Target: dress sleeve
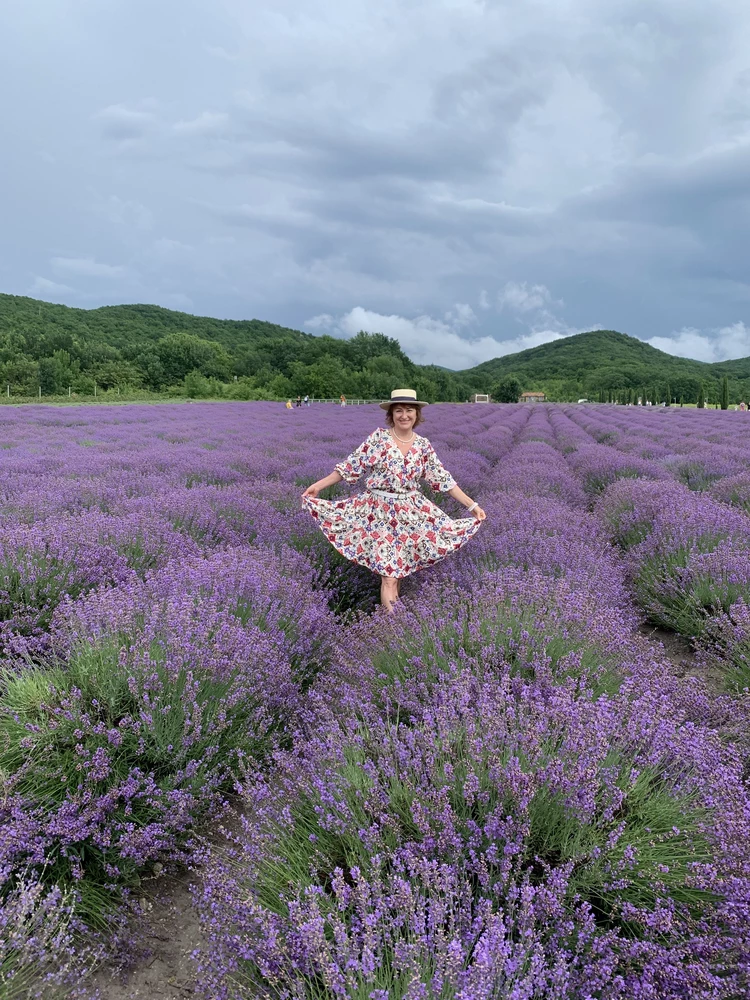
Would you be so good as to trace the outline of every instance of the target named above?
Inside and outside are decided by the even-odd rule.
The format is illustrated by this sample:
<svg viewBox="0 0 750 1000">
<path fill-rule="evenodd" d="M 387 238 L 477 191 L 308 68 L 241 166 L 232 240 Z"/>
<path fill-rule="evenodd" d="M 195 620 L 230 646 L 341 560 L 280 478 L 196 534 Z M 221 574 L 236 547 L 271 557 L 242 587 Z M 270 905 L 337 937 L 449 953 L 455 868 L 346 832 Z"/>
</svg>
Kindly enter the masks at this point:
<svg viewBox="0 0 750 1000">
<path fill-rule="evenodd" d="M 376 432 L 368 436 L 368 437 L 348 458 L 336 465 L 335 469 L 347 483 L 352 484 L 356 483 L 369 467 L 373 466 L 377 460 Z"/>
<path fill-rule="evenodd" d="M 451 474 L 443 466 L 430 442 L 426 442 L 425 450 L 424 477 L 430 488 L 437 492 L 447 492 L 457 485 Z"/>
</svg>

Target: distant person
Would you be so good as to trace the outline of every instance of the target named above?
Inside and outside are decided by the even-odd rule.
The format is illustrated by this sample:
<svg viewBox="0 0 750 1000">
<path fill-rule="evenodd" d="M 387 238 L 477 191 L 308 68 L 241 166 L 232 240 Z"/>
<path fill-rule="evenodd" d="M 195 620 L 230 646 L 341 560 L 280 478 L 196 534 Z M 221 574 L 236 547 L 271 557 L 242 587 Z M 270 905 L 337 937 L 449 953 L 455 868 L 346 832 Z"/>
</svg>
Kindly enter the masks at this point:
<svg viewBox="0 0 750 1000">
<path fill-rule="evenodd" d="M 304 397 L 304 402 L 305 406 L 310 406 L 310 402 L 309 397 L 307 394 Z"/>
<path fill-rule="evenodd" d="M 343 392 L 340 396 L 340 403 L 341 407 L 345 407 L 346 405 L 346 398 Z"/>
<path fill-rule="evenodd" d="M 287 410 L 291 410 L 293 408 L 291 398 L 286 401 L 285 407 Z"/>
<path fill-rule="evenodd" d="M 748 405 L 744 400 L 739 403 L 739 405 L 738 409 L 743 412 L 744 412 L 748 410 Z"/>
<path fill-rule="evenodd" d="M 302 406 L 302 400 L 300 395 L 299 394 L 296 398 L 296 405 L 298 408 Z"/>
<path fill-rule="evenodd" d="M 390 401 L 380 403 L 381 409 L 386 410 L 385 427 L 376 429 L 348 458 L 337 464 L 333 473 L 307 487 L 302 496 L 303 502 L 328 540 L 344 557 L 369 569 L 381 577 L 381 602 L 390 613 L 398 599 L 400 581 L 458 549 L 476 533 L 486 516 L 479 504 L 464 493 L 441 463 L 428 439 L 415 433 L 414 427 L 422 422 L 422 410 L 426 403 L 418 400 L 415 390 L 399 389 L 392 392 Z M 471 517 L 453 520 L 420 492 L 419 483 L 423 478 L 435 492 L 447 493 L 465 506 Z M 321 491 L 342 481 L 354 484 L 362 476 L 366 476 L 366 491 L 344 499 L 326 500 L 318 497 Z"/>
</svg>

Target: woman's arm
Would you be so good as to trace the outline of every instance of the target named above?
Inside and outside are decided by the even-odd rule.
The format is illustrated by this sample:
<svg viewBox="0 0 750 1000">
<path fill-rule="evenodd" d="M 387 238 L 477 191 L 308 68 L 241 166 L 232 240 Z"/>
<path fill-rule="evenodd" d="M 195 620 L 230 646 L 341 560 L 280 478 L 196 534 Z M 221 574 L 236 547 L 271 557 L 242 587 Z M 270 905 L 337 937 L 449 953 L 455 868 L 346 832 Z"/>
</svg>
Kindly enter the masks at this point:
<svg viewBox="0 0 750 1000">
<path fill-rule="evenodd" d="M 472 506 L 474 502 L 457 484 L 447 492 L 448 494 L 468 508 Z M 484 510 L 477 504 L 471 511 L 472 515 L 478 520 L 483 521 L 486 517 Z"/>
<path fill-rule="evenodd" d="M 447 493 L 468 508 L 472 507 L 471 513 L 477 520 L 482 521 L 486 518 L 486 514 L 481 507 L 472 500 L 457 484 L 452 476 L 443 466 L 429 441 L 425 441 L 425 478 L 430 486 L 437 492 Z"/>
<path fill-rule="evenodd" d="M 302 495 L 304 497 L 317 497 L 322 490 L 341 482 L 343 478 L 338 471 L 334 471 L 328 476 L 318 481 L 307 488 Z"/>
<path fill-rule="evenodd" d="M 350 456 L 342 462 L 337 463 L 333 472 L 328 476 L 312 485 L 303 493 L 302 497 L 316 497 L 321 490 L 343 481 L 353 485 L 377 461 L 378 452 L 377 439 L 378 432 L 374 431 Z"/>
</svg>

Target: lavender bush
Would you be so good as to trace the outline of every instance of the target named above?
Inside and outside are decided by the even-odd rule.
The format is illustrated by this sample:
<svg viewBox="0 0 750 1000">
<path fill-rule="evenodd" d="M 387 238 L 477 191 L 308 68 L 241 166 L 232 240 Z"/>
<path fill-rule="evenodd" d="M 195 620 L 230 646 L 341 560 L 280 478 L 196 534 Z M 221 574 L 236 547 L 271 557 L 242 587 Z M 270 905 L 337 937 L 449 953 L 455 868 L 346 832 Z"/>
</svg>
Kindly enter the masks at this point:
<svg viewBox="0 0 750 1000">
<path fill-rule="evenodd" d="M 742 420 L 730 413 L 612 407 L 434 406 L 424 428 L 449 470 L 490 515 L 475 539 L 451 559 L 405 582 L 399 614 L 390 619 L 376 608 L 377 580 L 337 556 L 298 502 L 303 487 L 327 472 L 383 419 L 376 407 L 285 410 L 273 403 L 54 410 L 33 407 L 3 412 L 0 631 L 5 662 L 0 699 L 2 798 L 0 865 L 4 973 L 17 990 L 48 996 L 55 967 L 71 974 L 85 939 L 112 933 L 118 905 L 154 865 L 193 859 L 201 823 L 220 814 L 229 792 L 240 793 L 247 817 L 230 851 L 208 850 L 200 907 L 209 943 L 200 961 L 205 1000 L 246 996 L 385 997 L 738 998 L 749 989 L 746 754 L 747 699 L 718 695 L 698 679 L 683 680 L 635 627 L 642 613 L 698 638 L 703 658 L 746 683 L 749 526 L 742 494 L 750 453 Z"/>
</svg>

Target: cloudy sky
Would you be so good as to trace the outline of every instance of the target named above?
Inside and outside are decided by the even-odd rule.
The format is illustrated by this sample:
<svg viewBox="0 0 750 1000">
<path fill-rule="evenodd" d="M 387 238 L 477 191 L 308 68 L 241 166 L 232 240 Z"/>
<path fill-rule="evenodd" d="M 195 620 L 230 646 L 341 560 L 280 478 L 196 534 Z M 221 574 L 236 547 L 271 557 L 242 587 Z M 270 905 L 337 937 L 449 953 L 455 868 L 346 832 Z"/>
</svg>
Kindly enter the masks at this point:
<svg viewBox="0 0 750 1000">
<path fill-rule="evenodd" d="M 346 337 L 364 329 L 395 335 L 412 359 L 459 368 L 586 329 L 613 327 L 670 352 L 709 361 L 750 355 L 750 4 L 745 0 L 290 0 L 4 0 L 0 6 L 2 142 L 0 158 L 0 290 L 83 307 L 126 302 L 150 302 L 203 315 L 262 319 L 309 331 Z"/>
</svg>

